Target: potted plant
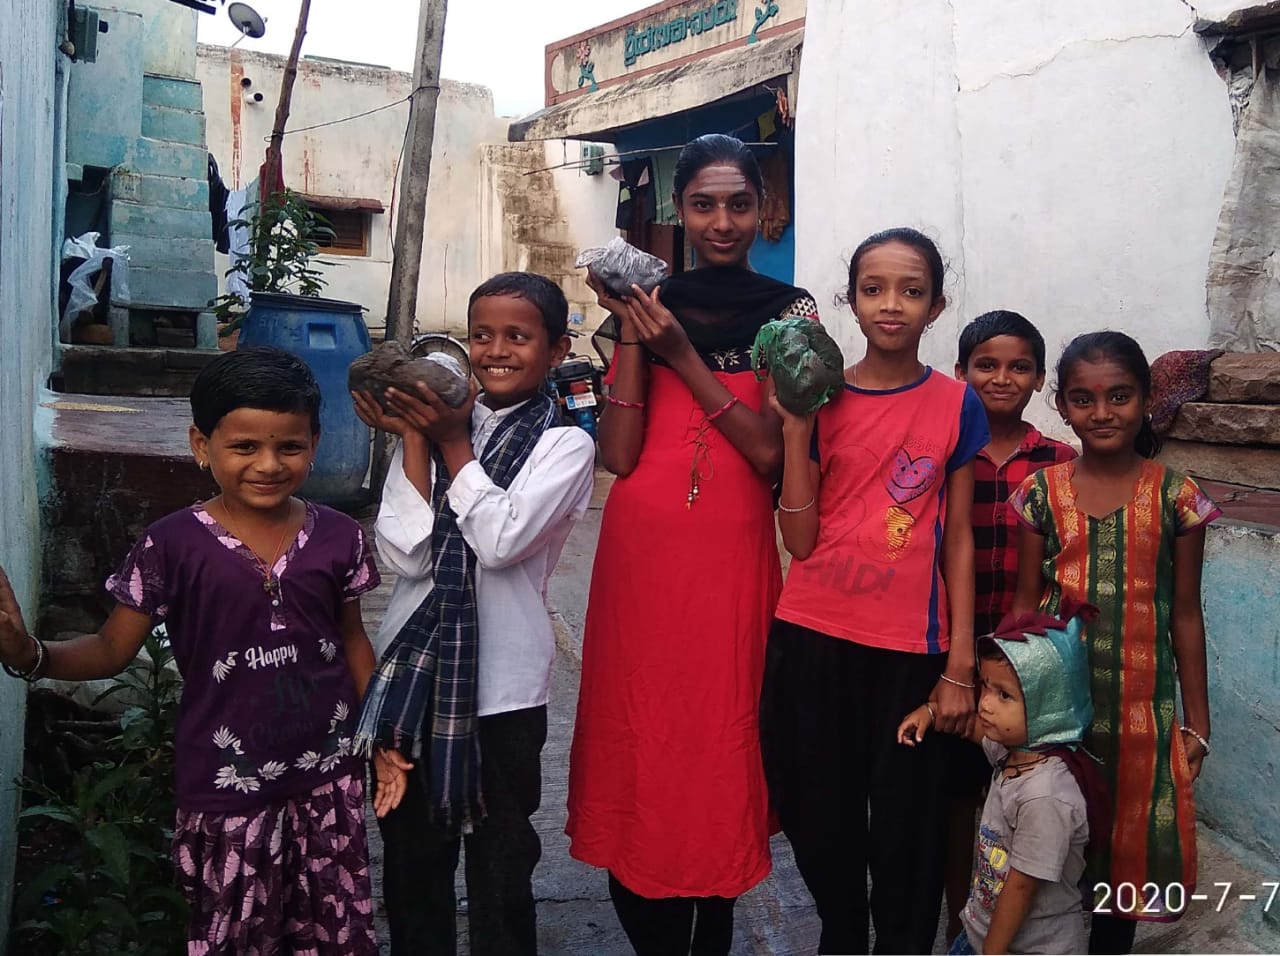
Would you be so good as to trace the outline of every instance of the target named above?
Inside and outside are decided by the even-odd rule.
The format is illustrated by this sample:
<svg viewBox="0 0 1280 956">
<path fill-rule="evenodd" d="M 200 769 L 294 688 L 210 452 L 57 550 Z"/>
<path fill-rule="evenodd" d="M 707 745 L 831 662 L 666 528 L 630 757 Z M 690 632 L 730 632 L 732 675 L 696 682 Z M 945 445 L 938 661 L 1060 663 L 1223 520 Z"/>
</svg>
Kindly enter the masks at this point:
<svg viewBox="0 0 1280 956">
<path fill-rule="evenodd" d="M 320 251 L 319 240 L 333 237 L 334 233 L 327 221 L 308 206 L 300 194 L 286 189 L 272 194 L 247 218 L 231 221 L 230 226 L 247 228 L 250 238 L 248 253 L 234 256 L 226 277 L 239 276 L 250 293 L 295 294 L 301 296 L 318 297 L 328 282 L 318 268 Z M 232 290 L 213 300 L 210 304 L 220 324 L 219 336 L 229 336 L 241 327 L 247 308 L 240 295 Z"/>
</svg>

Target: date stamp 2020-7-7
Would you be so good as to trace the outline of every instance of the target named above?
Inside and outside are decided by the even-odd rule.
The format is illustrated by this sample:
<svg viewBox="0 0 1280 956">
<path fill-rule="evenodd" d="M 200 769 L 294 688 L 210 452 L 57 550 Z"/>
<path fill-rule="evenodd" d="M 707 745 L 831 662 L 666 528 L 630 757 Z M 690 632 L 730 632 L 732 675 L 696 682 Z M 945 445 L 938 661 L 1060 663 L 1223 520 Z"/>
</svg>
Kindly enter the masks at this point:
<svg viewBox="0 0 1280 956">
<path fill-rule="evenodd" d="M 1151 918 L 1179 916 L 1193 903 L 1212 903 L 1218 913 L 1233 904 L 1260 903 L 1265 914 L 1276 904 L 1280 885 L 1279 881 L 1261 881 L 1257 885 L 1239 886 L 1232 882 L 1215 882 L 1213 892 L 1189 891 L 1182 883 L 1157 884 L 1153 882 L 1144 884 L 1122 883 L 1116 885 L 1100 882 L 1095 884 L 1093 913 L 1098 914 L 1131 916 Z"/>
</svg>

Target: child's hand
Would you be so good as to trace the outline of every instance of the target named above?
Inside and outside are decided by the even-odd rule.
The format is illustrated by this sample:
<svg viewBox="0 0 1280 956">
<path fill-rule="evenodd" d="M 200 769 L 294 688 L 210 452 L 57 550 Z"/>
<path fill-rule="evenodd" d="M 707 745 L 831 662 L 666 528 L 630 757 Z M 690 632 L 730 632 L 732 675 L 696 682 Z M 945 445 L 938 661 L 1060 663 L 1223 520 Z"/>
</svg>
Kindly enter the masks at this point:
<svg viewBox="0 0 1280 956">
<path fill-rule="evenodd" d="M 925 703 L 906 716 L 899 726 L 897 733 L 897 742 L 909 746 L 913 746 L 924 739 L 925 734 L 934 722 L 934 712 L 930 703 Z"/>
<path fill-rule="evenodd" d="M 602 281 L 588 267 L 586 279 L 586 283 L 596 294 L 598 304 L 609 312 L 618 316 L 620 320 L 625 317 L 629 318 L 629 309 L 627 309 L 624 301 L 611 294 Z"/>
<path fill-rule="evenodd" d="M 469 386 L 468 398 L 457 408 L 452 408 L 423 383 L 417 383 L 418 395 L 397 389 L 387 389 L 387 404 L 412 427 L 437 444 L 468 438 L 472 411 L 477 395 L 476 385 L 473 380 Z"/>
<path fill-rule="evenodd" d="M 776 384 L 771 374 L 766 381 L 766 396 L 768 403 L 781 418 L 783 431 L 787 434 L 794 433 L 811 437 L 816 414 L 798 415 L 786 409 L 778 400 Z"/>
<path fill-rule="evenodd" d="M 6 574 L 0 566 L 0 661 L 23 670 L 28 669 L 35 664 L 36 651 L 35 642 L 26 629 L 21 610 Z"/>
<path fill-rule="evenodd" d="M 660 300 L 660 287 L 655 287 L 651 293 L 646 293 L 637 285 L 632 285 L 634 299 L 626 304 L 630 307 L 630 317 L 634 324 L 638 339 L 655 354 L 671 363 L 693 348 L 686 332 L 673 315 Z"/>
<path fill-rule="evenodd" d="M 374 798 L 374 809 L 377 817 L 381 818 L 398 806 L 403 798 L 407 784 L 407 774 L 413 767 L 413 763 L 409 762 L 396 750 L 388 750 L 380 747 L 375 749 L 374 760 L 376 787 Z"/>
<path fill-rule="evenodd" d="M 1203 764 L 1207 752 L 1202 743 L 1190 733 L 1183 731 L 1182 736 L 1186 755 L 1189 766 L 1191 781 L 1196 781 L 1202 772 Z"/>
<path fill-rule="evenodd" d="M 970 687 L 964 687 L 940 678 L 935 686 L 931 699 L 934 703 L 935 711 L 935 730 L 967 737 L 972 735 L 976 719 L 976 691 Z"/>
<path fill-rule="evenodd" d="M 399 436 L 404 439 L 406 433 L 415 430 L 405 419 L 387 414 L 371 392 L 366 391 L 360 392 L 351 392 L 357 417 L 369 427 Z"/>
</svg>

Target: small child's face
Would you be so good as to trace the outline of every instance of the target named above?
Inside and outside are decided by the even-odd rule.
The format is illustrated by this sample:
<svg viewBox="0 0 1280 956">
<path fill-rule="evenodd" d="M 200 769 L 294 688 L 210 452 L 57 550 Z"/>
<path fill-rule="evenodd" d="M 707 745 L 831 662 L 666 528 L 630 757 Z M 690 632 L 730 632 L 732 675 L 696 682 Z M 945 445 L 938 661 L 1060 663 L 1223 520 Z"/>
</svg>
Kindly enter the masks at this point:
<svg viewBox="0 0 1280 956">
<path fill-rule="evenodd" d="M 970 355 L 967 367 L 956 366 L 956 377 L 969 383 L 978 394 L 990 419 L 1020 419 L 1033 394 L 1040 391 L 1044 384 L 1045 373 L 1037 370 L 1036 359 L 1029 342 L 1022 337 L 1010 335 L 997 335 L 978 345 Z"/>
<path fill-rule="evenodd" d="M 312 433 L 310 416 L 302 412 L 283 412 L 244 407 L 233 410 L 222 418 L 209 436 L 205 436 L 193 425 L 190 430 L 191 447 L 197 462 L 206 462 L 225 499 L 245 508 L 270 511 L 283 505 L 305 481 L 315 456 L 319 436 Z"/>
<path fill-rule="evenodd" d="M 1027 743 L 1027 731 L 1025 703 L 1017 675 L 1012 666 L 1005 660 L 981 658 L 979 662 L 981 689 L 978 707 L 978 718 L 985 737 L 1009 749 Z"/>
<path fill-rule="evenodd" d="M 484 392 L 484 403 L 494 409 L 513 406 L 534 397 L 543 387 L 550 369 L 562 362 L 571 345 L 567 335 L 554 343 L 550 342 L 546 325 L 539 309 L 528 300 L 512 295 L 495 295 L 478 298 L 471 307 L 469 321 L 470 360 L 473 372 Z"/>
</svg>

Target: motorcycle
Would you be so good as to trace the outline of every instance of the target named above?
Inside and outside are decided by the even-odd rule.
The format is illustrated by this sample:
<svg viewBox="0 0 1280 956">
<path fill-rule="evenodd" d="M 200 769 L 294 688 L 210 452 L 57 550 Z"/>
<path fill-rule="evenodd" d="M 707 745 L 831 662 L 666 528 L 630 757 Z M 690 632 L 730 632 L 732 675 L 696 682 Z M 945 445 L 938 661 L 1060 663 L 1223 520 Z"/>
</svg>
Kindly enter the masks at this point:
<svg viewBox="0 0 1280 956">
<path fill-rule="evenodd" d="M 590 357 L 571 352 L 561 364 L 551 369 L 548 378 L 548 391 L 560 406 L 562 419 L 567 424 L 582 427 L 596 440 L 598 436 L 596 424 L 601 410 L 600 398 L 603 393 L 603 372 Z M 570 335 L 577 338 L 577 333 L 571 330 Z"/>
</svg>

